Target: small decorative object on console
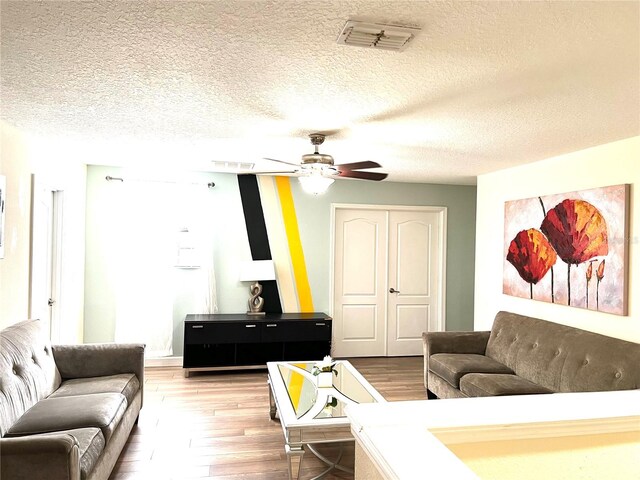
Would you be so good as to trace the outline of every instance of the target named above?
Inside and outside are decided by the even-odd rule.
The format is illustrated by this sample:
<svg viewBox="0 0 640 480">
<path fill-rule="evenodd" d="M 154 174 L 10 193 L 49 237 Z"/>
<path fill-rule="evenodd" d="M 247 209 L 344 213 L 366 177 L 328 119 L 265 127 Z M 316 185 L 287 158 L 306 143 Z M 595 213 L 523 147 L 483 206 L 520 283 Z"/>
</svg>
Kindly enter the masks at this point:
<svg viewBox="0 0 640 480">
<path fill-rule="evenodd" d="M 262 311 L 264 303 L 264 299 L 260 296 L 262 292 L 262 285 L 258 282 L 276 280 L 274 262 L 271 260 L 246 261 L 242 266 L 240 276 L 240 281 L 248 281 L 252 282 L 250 289 L 250 297 L 248 301 L 248 308 L 247 315 L 264 316 L 265 312 Z"/>
</svg>

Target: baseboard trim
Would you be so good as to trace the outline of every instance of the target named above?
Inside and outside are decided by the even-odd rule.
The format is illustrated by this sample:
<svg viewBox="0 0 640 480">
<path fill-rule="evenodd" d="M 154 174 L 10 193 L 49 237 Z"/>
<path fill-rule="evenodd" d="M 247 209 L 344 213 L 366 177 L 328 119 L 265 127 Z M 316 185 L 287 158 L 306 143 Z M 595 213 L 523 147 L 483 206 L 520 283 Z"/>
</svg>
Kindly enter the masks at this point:
<svg viewBox="0 0 640 480">
<path fill-rule="evenodd" d="M 183 363 L 183 356 L 173 356 L 171 357 L 167 357 L 145 358 L 145 367 L 182 367 Z"/>
</svg>

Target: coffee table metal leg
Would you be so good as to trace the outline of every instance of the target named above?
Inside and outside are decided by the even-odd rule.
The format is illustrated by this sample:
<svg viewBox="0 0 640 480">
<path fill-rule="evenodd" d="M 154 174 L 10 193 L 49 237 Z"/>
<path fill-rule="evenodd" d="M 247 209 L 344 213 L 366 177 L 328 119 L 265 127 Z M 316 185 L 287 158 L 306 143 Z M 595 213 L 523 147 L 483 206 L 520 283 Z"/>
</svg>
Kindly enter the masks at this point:
<svg viewBox="0 0 640 480">
<path fill-rule="evenodd" d="M 333 470 L 340 470 L 349 473 L 353 474 L 354 470 L 339 464 L 340 460 L 341 460 L 344 453 L 344 445 L 340 444 L 338 455 L 335 460 L 331 460 L 322 454 L 318 452 L 316 448 L 312 444 L 308 444 L 307 447 L 312 453 L 324 463 L 328 466 L 328 468 L 310 480 L 317 480 L 323 478 L 327 474 Z"/>
<path fill-rule="evenodd" d="M 303 458 L 304 454 L 304 450 L 302 446 L 293 446 L 285 445 L 285 451 L 287 456 L 288 464 L 288 472 L 290 480 L 299 480 L 301 475 Z M 299 457 L 297 473 L 294 477 L 293 473 L 293 467 L 292 463 L 293 457 Z"/>
<path fill-rule="evenodd" d="M 269 386 L 269 414 L 271 419 L 274 420 L 276 415 L 276 405 L 272 389 L 270 382 L 268 382 Z"/>
</svg>

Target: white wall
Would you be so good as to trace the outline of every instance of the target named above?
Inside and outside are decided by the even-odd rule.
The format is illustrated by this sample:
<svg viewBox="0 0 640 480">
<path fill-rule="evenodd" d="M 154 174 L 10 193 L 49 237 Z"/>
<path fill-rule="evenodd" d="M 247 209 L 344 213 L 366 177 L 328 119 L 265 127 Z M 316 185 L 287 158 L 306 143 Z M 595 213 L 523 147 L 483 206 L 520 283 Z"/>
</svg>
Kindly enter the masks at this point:
<svg viewBox="0 0 640 480">
<path fill-rule="evenodd" d="M 505 310 L 536 317 L 635 342 L 640 342 L 640 321 L 638 317 L 640 305 L 640 209 L 634 208 L 640 200 L 640 190 L 636 187 L 640 181 L 640 136 L 616 142 L 485 175 L 478 177 L 477 200 L 474 330 L 489 330 L 498 311 Z M 532 300 L 507 296 L 502 293 L 504 208 L 505 201 L 561 193 L 624 183 L 631 184 L 629 239 L 629 303 L 628 316 L 620 316 Z"/>
<path fill-rule="evenodd" d="M 29 317 L 28 316 L 30 212 L 30 177 L 28 173 L 26 144 L 24 139 L 19 132 L 2 122 L 0 126 L 0 174 L 6 176 L 6 183 L 7 192 L 5 216 L 5 252 L 4 259 L 0 259 L 0 329 Z"/>
<path fill-rule="evenodd" d="M 7 190 L 5 228 L 6 239 L 5 258 L 0 260 L 0 328 L 29 318 L 29 300 L 32 178 L 33 174 L 64 190 L 62 268 L 61 272 L 62 296 L 59 300 L 61 324 L 61 343 L 74 343 L 82 341 L 84 290 L 84 234 L 86 165 L 68 160 L 68 151 L 55 141 L 45 141 L 23 133 L 4 122 L 0 122 L 0 174 L 7 176 Z"/>
</svg>

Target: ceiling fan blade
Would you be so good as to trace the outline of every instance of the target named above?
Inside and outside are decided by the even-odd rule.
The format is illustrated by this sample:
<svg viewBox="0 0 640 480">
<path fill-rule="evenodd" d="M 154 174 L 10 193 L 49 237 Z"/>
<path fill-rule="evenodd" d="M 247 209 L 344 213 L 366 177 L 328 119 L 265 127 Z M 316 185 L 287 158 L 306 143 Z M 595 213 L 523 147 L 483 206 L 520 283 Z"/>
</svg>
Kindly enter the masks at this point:
<svg viewBox="0 0 640 480">
<path fill-rule="evenodd" d="M 293 163 L 276 159 L 271 158 L 263 157 L 263 160 L 266 160 L 281 163 L 298 167 L 301 165 L 297 163 Z"/>
<path fill-rule="evenodd" d="M 377 168 L 382 166 L 376 162 L 370 161 L 362 161 L 360 162 L 356 162 L 338 165 L 334 165 L 339 171 L 350 170 L 358 170 L 362 169 Z"/>
<path fill-rule="evenodd" d="M 259 171 L 251 172 L 251 174 L 258 175 L 287 175 L 299 173 L 299 172 L 300 171 L 297 170 L 293 171 Z"/>
<path fill-rule="evenodd" d="M 361 179 L 368 180 L 379 181 L 384 180 L 389 175 L 385 173 L 371 172 L 366 172 L 350 170 L 345 170 L 343 171 L 339 171 L 339 177 L 345 177 Z"/>
</svg>

